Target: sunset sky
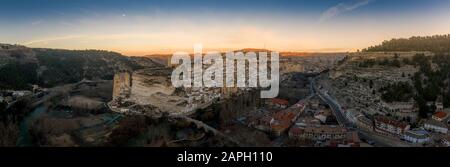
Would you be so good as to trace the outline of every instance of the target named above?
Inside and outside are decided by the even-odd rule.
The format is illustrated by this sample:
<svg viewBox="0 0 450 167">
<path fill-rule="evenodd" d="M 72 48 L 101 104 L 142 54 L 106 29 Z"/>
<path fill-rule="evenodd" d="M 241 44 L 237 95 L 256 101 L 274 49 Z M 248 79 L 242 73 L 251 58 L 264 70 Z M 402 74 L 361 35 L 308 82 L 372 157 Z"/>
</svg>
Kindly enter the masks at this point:
<svg viewBox="0 0 450 167">
<path fill-rule="evenodd" d="M 32 47 L 40 47 L 72 49 L 100 49 L 116 51 L 128 55 L 144 55 L 158 53 L 172 53 L 176 51 L 192 51 L 193 44 L 202 43 L 204 49 L 221 51 L 245 48 L 264 48 L 280 51 L 309 51 L 318 52 L 353 51 L 377 44 L 386 39 L 404 37 L 443 34 L 450 34 L 450 1 L 434 0 L 325 0 L 306 1 L 300 0 L 294 2 L 282 0 L 230 0 L 226 1 L 210 0 L 181 1 L 167 0 L 140 1 L 136 0 L 28 0 L 0 0 L 0 43 L 20 44 Z"/>
</svg>

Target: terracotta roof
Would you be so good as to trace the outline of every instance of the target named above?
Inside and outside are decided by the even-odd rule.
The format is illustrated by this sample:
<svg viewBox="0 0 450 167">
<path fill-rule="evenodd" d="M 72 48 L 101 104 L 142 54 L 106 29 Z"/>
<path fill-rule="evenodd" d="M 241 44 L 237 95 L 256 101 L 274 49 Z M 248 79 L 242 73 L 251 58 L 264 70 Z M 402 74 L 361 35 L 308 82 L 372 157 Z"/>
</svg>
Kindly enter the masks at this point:
<svg viewBox="0 0 450 167">
<path fill-rule="evenodd" d="M 400 129 L 405 129 L 408 125 L 407 123 L 398 121 L 387 117 L 381 116 L 376 116 L 375 119 L 376 122 L 380 122 L 391 125 L 397 127 L 402 128 Z"/>
<path fill-rule="evenodd" d="M 277 131 L 282 131 L 287 129 L 287 127 L 288 129 L 290 125 L 285 123 L 283 123 L 279 124 L 271 125 L 272 130 Z"/>
<path fill-rule="evenodd" d="M 289 133 L 296 134 L 300 134 L 304 132 L 304 129 L 297 127 L 292 127 L 289 131 Z"/>
<path fill-rule="evenodd" d="M 289 102 L 287 100 L 276 98 L 272 98 L 271 101 L 271 103 L 283 105 L 287 105 L 285 106 L 289 105 Z"/>
<path fill-rule="evenodd" d="M 434 116 L 442 119 L 446 117 L 447 115 L 447 113 L 439 111 L 440 112 L 436 112 L 432 115 Z"/>
<path fill-rule="evenodd" d="M 295 117 L 295 113 L 291 112 L 287 112 L 282 111 L 278 112 L 274 114 L 273 115 L 274 119 L 280 121 L 284 121 L 289 122 Z"/>
</svg>

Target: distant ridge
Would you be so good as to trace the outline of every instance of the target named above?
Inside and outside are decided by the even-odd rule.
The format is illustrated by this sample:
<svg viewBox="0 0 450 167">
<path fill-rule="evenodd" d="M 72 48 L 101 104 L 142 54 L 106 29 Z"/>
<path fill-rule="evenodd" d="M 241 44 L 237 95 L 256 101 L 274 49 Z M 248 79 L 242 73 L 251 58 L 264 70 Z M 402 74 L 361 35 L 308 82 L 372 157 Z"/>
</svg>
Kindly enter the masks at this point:
<svg viewBox="0 0 450 167">
<path fill-rule="evenodd" d="M 391 51 L 419 51 L 442 52 L 450 52 L 450 34 L 445 35 L 423 36 L 424 37 L 416 36 L 408 38 L 403 38 L 393 39 L 386 41 L 382 42 L 380 45 L 372 46 L 368 48 L 363 50 L 367 52 Z"/>
<path fill-rule="evenodd" d="M 271 52 L 271 50 L 266 49 L 252 48 L 246 48 L 238 50 L 234 51 L 236 52 L 245 52 L 243 53 L 250 52 Z"/>
<path fill-rule="evenodd" d="M 24 46 L 18 45 L 0 44 L 0 89 L 28 89 L 34 84 L 44 87 L 51 87 L 62 84 L 78 82 L 84 79 L 100 79 L 111 80 L 116 72 L 125 70 L 128 71 L 145 68 L 159 66 L 163 66 L 148 58 L 142 57 L 128 57 L 116 52 L 100 50 L 73 50 L 57 49 L 35 48 L 29 48 Z"/>
</svg>

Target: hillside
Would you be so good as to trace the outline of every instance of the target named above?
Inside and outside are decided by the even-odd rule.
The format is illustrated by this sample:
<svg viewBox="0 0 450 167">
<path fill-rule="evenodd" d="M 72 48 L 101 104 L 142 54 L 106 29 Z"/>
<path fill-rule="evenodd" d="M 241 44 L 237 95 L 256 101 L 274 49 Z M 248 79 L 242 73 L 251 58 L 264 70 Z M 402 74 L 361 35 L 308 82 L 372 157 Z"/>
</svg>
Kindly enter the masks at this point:
<svg viewBox="0 0 450 167">
<path fill-rule="evenodd" d="M 437 53 L 444 52 L 450 52 L 450 35 L 437 35 L 433 36 L 417 37 L 412 37 L 407 39 L 403 38 L 396 39 L 392 39 L 388 41 L 384 41 L 382 44 L 374 46 L 368 48 L 363 50 L 364 51 L 373 52 L 377 52 L 382 51 L 380 52 L 391 51 L 428 51 Z"/>
<path fill-rule="evenodd" d="M 123 70 L 134 70 L 149 67 L 159 66 L 161 65 L 148 58 L 138 57 L 127 57 L 115 52 L 96 50 L 73 50 L 51 49 L 35 49 L 17 45 L 0 44 L 0 89 L 25 89 L 29 88 L 31 84 L 37 84 L 43 87 L 51 87 L 56 85 L 76 82 L 85 79 L 104 79 L 111 80 L 115 72 Z"/>
</svg>

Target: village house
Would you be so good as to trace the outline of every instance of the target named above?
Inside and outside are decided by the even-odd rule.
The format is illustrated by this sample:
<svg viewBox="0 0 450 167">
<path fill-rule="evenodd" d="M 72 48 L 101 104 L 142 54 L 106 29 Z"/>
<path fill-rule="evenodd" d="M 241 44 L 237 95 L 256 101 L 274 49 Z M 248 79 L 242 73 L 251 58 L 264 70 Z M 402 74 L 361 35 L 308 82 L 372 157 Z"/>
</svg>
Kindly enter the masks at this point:
<svg viewBox="0 0 450 167">
<path fill-rule="evenodd" d="M 313 117 L 302 117 L 298 119 L 297 120 L 295 123 L 295 125 L 301 127 L 305 127 L 309 125 L 319 125 L 321 124 L 320 121 Z"/>
<path fill-rule="evenodd" d="M 427 131 L 423 130 L 408 130 L 403 134 L 402 139 L 411 143 L 426 143 L 430 141 L 430 136 Z"/>
<path fill-rule="evenodd" d="M 310 105 L 312 109 L 318 109 L 320 104 L 320 103 L 319 99 L 315 98 L 309 101 L 309 105 Z"/>
<path fill-rule="evenodd" d="M 356 131 L 350 131 L 352 132 L 347 132 L 347 135 L 345 140 L 337 141 L 332 141 L 330 142 L 330 146 L 345 147 L 360 147 L 360 142 L 358 134 Z"/>
<path fill-rule="evenodd" d="M 437 112 L 438 111 L 443 111 L 444 109 L 443 104 L 442 102 L 428 101 L 426 104 L 427 106 L 431 108 L 435 108 Z"/>
<path fill-rule="evenodd" d="M 375 130 L 380 133 L 387 135 L 399 136 L 406 131 L 410 129 L 410 125 L 404 122 L 402 122 L 383 116 L 376 116 L 375 119 Z"/>
<path fill-rule="evenodd" d="M 320 141 L 329 140 L 342 140 L 346 139 L 347 135 L 347 130 L 344 128 L 339 126 L 329 125 L 312 125 L 310 126 L 302 127 L 296 126 L 291 128 L 289 132 L 289 137 L 292 138 L 302 139 L 315 140 L 322 140 Z"/>
<path fill-rule="evenodd" d="M 270 107 L 278 109 L 284 109 L 288 107 L 289 106 L 289 102 L 287 100 L 276 98 L 271 98 L 273 99 L 269 99 L 267 102 L 267 105 Z"/>
<path fill-rule="evenodd" d="M 281 123 L 276 123 L 272 125 L 271 126 L 271 134 L 275 136 L 280 136 L 287 131 L 287 130 L 290 126 L 290 124 L 286 122 L 279 122 Z"/>
<path fill-rule="evenodd" d="M 432 120 L 433 119 L 437 121 L 441 122 L 447 119 L 449 115 L 448 113 L 441 111 L 437 111 L 439 112 L 435 112 L 432 116 Z"/>
<path fill-rule="evenodd" d="M 384 103 L 383 106 L 384 107 L 389 111 L 395 113 L 395 112 L 406 113 L 411 113 L 417 111 L 418 108 L 416 106 L 414 102 L 395 102 L 393 103 Z"/>
<path fill-rule="evenodd" d="M 273 118 L 269 116 L 264 116 L 259 119 L 260 120 L 255 121 L 254 125 L 252 125 L 253 127 L 257 129 L 265 132 L 269 132 L 270 130 L 270 125 L 273 120 Z"/>
<path fill-rule="evenodd" d="M 374 129 L 374 125 L 373 121 L 369 119 L 363 115 L 361 114 L 362 115 L 358 115 L 356 119 L 357 119 L 357 120 L 356 124 L 359 129 L 367 130 L 372 131 Z"/>
<path fill-rule="evenodd" d="M 431 120 L 427 120 L 423 125 L 424 129 L 434 132 L 440 133 L 447 134 L 448 130 L 447 124 L 446 126 L 444 123 L 437 121 L 433 119 L 429 119 Z"/>
<path fill-rule="evenodd" d="M 319 120 L 323 123 L 326 123 L 326 121 L 329 115 L 330 117 L 331 115 L 331 110 L 329 109 L 323 109 L 319 111 L 320 112 L 315 113 L 314 118 L 318 119 Z"/>
<path fill-rule="evenodd" d="M 443 103 L 441 102 L 436 102 L 435 106 L 436 104 L 436 111 L 443 111 L 444 109 Z"/>
<path fill-rule="evenodd" d="M 270 125 L 272 134 L 276 136 L 280 136 L 282 134 L 287 131 L 287 130 L 294 121 L 296 118 L 296 117 L 295 113 L 291 112 L 280 111 L 282 112 L 278 112 L 273 115 L 273 118 Z"/>
</svg>

